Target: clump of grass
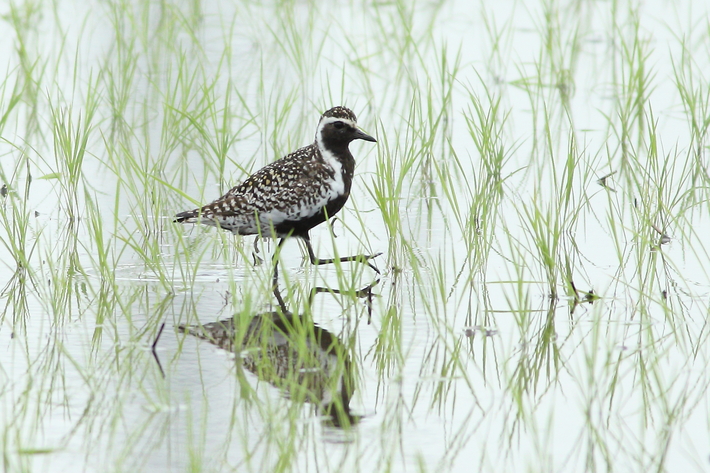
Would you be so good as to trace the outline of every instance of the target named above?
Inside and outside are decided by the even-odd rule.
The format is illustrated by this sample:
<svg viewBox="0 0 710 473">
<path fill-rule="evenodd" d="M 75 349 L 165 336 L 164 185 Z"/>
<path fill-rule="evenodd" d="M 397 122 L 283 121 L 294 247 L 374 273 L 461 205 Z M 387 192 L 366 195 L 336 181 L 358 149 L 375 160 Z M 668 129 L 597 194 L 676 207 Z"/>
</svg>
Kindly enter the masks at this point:
<svg viewBox="0 0 710 473">
<path fill-rule="evenodd" d="M 681 188 L 687 189 L 687 193 L 683 197 L 687 203 L 683 204 L 686 208 L 690 208 L 707 199 L 709 186 L 707 169 L 702 157 L 706 156 L 706 150 L 710 128 L 710 88 L 705 81 L 696 79 L 703 76 L 701 67 L 693 57 L 685 39 L 678 38 L 680 45 L 680 57 L 676 60 L 672 60 L 675 85 L 681 100 L 689 128 L 691 141 L 688 145 L 688 161 L 693 168 L 688 171 L 689 183 Z"/>
<path fill-rule="evenodd" d="M 60 186 L 60 211 L 70 221 L 76 220 L 80 215 L 79 210 L 80 206 L 79 193 L 83 175 L 83 166 L 91 133 L 94 126 L 93 122 L 98 100 L 95 84 L 93 89 L 87 95 L 88 102 L 83 110 L 84 116 L 82 120 L 81 114 L 74 120 L 71 108 L 61 109 L 51 108 L 53 129 L 55 165 L 55 172 L 42 177 L 46 179 L 57 179 Z"/>
<path fill-rule="evenodd" d="M 504 182 L 509 176 L 505 175 L 507 164 L 517 147 L 505 145 L 509 141 L 505 135 L 509 111 L 502 110 L 502 97 L 485 87 L 485 97 L 480 97 L 472 90 L 468 89 L 469 107 L 464 113 L 468 131 L 478 153 L 479 166 L 472 169 L 465 165 L 462 159 L 455 154 L 455 162 L 459 171 L 457 175 L 473 175 L 472 181 L 459 182 L 470 195 L 469 206 L 459 211 L 457 205 L 451 205 L 457 218 L 467 249 L 471 278 L 477 269 L 484 267 L 491 247 L 500 205 L 504 196 Z M 456 200 L 457 191 L 452 189 L 450 193 L 452 202 Z M 508 171 L 511 175 L 519 170 L 512 169 Z"/>
<path fill-rule="evenodd" d="M 29 109 L 25 112 L 27 133 L 28 138 L 40 131 L 40 98 L 42 94 L 42 85 L 49 63 L 50 59 L 43 60 L 41 56 L 34 49 L 40 33 L 36 26 L 40 23 L 42 12 L 39 3 L 29 2 L 19 4 L 12 2 L 10 6 L 10 11 L 6 18 L 9 24 L 9 28 L 16 34 L 16 50 L 18 57 L 19 66 L 17 70 L 17 90 L 21 92 L 22 103 Z"/>
<path fill-rule="evenodd" d="M 21 158 L 17 161 L 12 177 L 8 176 L 0 168 L 0 175 L 5 190 L 0 207 L 0 241 L 7 256 L 3 263 L 11 276 L 0 293 L 0 297 L 7 298 L 1 315 L 4 321 L 9 312 L 12 317 L 11 323 L 13 328 L 18 322 L 22 323 L 29 314 L 28 299 L 28 286 L 35 285 L 35 265 L 33 261 L 37 247 L 35 228 L 33 224 L 34 212 L 28 207 L 28 197 L 31 186 L 31 177 L 29 169 L 29 162 L 26 156 L 21 152 Z M 18 196 L 19 189 L 23 193 Z"/>
</svg>

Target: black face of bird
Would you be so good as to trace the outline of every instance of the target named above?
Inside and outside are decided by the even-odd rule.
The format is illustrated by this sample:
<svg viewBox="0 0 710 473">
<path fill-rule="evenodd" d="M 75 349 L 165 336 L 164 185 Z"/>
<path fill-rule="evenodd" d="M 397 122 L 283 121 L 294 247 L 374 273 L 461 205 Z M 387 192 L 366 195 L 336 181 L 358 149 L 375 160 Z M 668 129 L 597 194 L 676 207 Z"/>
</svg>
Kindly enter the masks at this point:
<svg viewBox="0 0 710 473">
<path fill-rule="evenodd" d="M 355 121 L 347 118 L 329 117 L 322 117 L 318 132 L 319 142 L 326 143 L 333 145 L 346 145 L 355 140 L 360 139 L 371 142 L 376 142 L 375 138 L 367 134 L 358 128 Z"/>
</svg>

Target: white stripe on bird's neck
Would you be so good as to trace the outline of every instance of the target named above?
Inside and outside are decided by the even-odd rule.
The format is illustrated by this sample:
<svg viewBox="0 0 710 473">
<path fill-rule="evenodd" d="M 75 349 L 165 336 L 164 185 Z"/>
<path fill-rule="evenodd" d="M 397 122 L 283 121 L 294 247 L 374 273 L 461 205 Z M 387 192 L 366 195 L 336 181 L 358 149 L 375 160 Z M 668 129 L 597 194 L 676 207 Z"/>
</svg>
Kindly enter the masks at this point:
<svg viewBox="0 0 710 473">
<path fill-rule="evenodd" d="M 348 118 L 323 117 L 319 124 L 316 135 L 316 144 L 326 164 L 330 166 L 334 171 L 334 181 L 331 185 L 331 199 L 344 194 L 345 192 L 345 185 L 343 178 L 342 163 L 323 143 L 322 131 L 327 124 L 333 123 L 339 121 L 343 122 L 347 126 L 357 128 L 357 124 Z"/>
</svg>

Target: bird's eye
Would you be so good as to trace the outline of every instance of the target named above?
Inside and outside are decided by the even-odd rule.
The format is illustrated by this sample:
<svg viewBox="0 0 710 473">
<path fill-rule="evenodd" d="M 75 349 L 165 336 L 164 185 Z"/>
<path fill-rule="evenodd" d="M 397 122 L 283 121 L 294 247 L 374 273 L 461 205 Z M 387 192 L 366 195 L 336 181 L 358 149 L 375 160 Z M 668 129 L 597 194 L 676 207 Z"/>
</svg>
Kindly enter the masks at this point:
<svg viewBox="0 0 710 473">
<path fill-rule="evenodd" d="M 337 121 L 333 123 L 333 125 L 336 129 L 340 129 L 344 128 L 345 124 L 344 123 L 340 121 Z"/>
</svg>

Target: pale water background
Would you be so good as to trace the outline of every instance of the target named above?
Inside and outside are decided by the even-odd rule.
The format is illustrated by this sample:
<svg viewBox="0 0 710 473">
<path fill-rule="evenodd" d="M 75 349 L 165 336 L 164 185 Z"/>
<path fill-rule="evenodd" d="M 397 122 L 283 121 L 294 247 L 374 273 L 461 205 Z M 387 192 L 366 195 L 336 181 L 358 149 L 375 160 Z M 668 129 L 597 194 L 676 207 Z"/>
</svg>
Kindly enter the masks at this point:
<svg viewBox="0 0 710 473">
<path fill-rule="evenodd" d="M 11 110 L 1 129 L 0 162 L 10 197 L 4 197 L 0 277 L 3 311 L 0 327 L 0 435 L 5 471 L 545 471 L 708 471 L 710 467 L 707 318 L 710 312 L 708 154 L 703 136 L 695 136 L 678 88 L 678 71 L 685 70 L 707 105 L 710 75 L 709 2 L 441 2 L 404 2 L 28 2 L 1 3 L 0 64 L 5 73 L 0 116 Z M 359 381 L 350 408 L 363 419 L 349 431 L 330 426 L 307 404 L 295 420 L 287 414 L 294 407 L 275 387 L 242 373 L 252 391 L 244 390 L 234 357 L 204 341 L 178 333 L 175 327 L 270 311 L 268 265 L 253 267 L 239 251 L 249 254 L 253 239 L 235 239 L 212 230 L 171 225 L 171 215 L 192 206 L 185 195 L 206 203 L 262 165 L 312 141 L 319 113 L 338 103 L 353 108 L 363 128 L 378 138 L 378 145 L 357 142 L 350 146 L 358 162 L 352 196 L 331 238 L 325 225 L 311 233 L 320 256 L 383 251 L 370 324 L 364 302 L 330 294 L 318 295 L 312 311 L 314 322 L 350 343 Z M 75 203 L 79 219 L 70 226 L 51 111 L 80 123 L 93 87 L 98 98 Z M 297 295 L 316 285 L 354 289 L 370 284 L 375 274 L 364 268 L 304 267 L 296 241 L 284 246 L 282 266 Z M 501 168 L 487 174 L 475 141 L 476 99 L 486 111 L 499 97 Z M 540 246 L 559 223 L 555 267 L 562 274 L 567 256 L 576 287 L 601 299 L 576 305 L 559 273 L 550 284 Z M 232 136 L 222 168 L 196 124 L 202 93 L 230 112 L 225 122 L 205 122 L 207 137 Z M 17 267 L 11 244 L 20 203 L 29 220 L 25 237 L 30 268 Z M 560 204 L 568 152 L 580 159 L 570 186 L 573 211 Z M 109 260 L 103 272 L 91 219 L 101 221 Z M 161 322 L 167 323 L 157 347 L 165 379 L 149 351 Z M 126 154 L 145 164 L 146 174 L 118 165 Z M 535 233 L 530 215 L 536 209 L 553 223 Z M 13 88 L 26 87 L 19 104 L 9 110 Z M 490 205 L 476 200 L 479 187 L 492 196 Z M 701 171 L 693 182 L 685 168 L 694 165 Z M 398 225 L 387 226 L 387 212 L 395 212 Z M 671 238 L 666 244 L 645 218 Z M 384 186 L 386 201 L 376 199 L 377 184 Z M 99 209 L 93 218 L 86 209 L 88 199 Z M 647 88 L 637 96 L 635 73 Z M 392 163 L 392 175 L 384 177 L 382 163 Z M 175 109 L 194 111 L 191 122 Z M 596 181 L 613 172 L 606 188 Z M 710 111 L 699 110 L 701 129 Z M 641 111 L 627 118 L 620 110 Z"/>
</svg>

